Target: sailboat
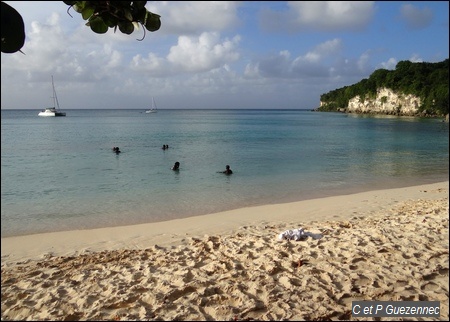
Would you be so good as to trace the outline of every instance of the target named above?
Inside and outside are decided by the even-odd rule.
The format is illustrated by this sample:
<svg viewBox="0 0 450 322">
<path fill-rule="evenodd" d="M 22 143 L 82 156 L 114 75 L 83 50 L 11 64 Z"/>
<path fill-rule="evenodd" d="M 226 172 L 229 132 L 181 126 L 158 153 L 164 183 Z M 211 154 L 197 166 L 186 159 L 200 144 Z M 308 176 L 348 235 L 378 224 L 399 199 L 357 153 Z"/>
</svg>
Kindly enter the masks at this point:
<svg viewBox="0 0 450 322">
<path fill-rule="evenodd" d="M 146 113 L 156 113 L 157 111 L 156 103 L 155 102 L 154 97 L 152 97 L 152 105 L 151 109 L 147 110 L 146 109 Z"/>
<path fill-rule="evenodd" d="M 52 81 L 53 97 L 52 95 L 53 103 L 53 107 L 48 107 L 43 110 L 39 112 L 38 116 L 47 117 L 66 116 L 66 113 L 60 111 L 59 104 L 56 93 L 54 85 L 53 76 L 52 77 Z"/>
</svg>

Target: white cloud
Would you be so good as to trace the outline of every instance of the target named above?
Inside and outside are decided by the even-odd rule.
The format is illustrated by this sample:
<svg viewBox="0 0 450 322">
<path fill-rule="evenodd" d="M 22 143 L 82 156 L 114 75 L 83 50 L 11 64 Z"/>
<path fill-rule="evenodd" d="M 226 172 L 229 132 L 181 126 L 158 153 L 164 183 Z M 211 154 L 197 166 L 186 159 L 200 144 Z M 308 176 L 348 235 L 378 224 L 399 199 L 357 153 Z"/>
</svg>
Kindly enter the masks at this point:
<svg viewBox="0 0 450 322">
<path fill-rule="evenodd" d="M 394 70 L 398 62 L 395 58 L 389 58 L 388 61 L 380 63 L 378 68 L 381 68 L 390 70 Z"/>
<path fill-rule="evenodd" d="M 226 39 L 222 41 L 218 33 L 203 32 L 198 38 L 184 36 L 180 36 L 177 45 L 172 47 L 167 57 L 168 62 L 179 68 L 183 71 L 192 72 L 198 72 L 205 71 L 222 66 L 224 63 L 233 62 L 239 59 L 239 54 L 236 49 L 240 39 L 239 35 L 230 40 Z"/>
<path fill-rule="evenodd" d="M 150 11 L 161 15 L 162 26 L 158 33 L 167 34 L 183 35 L 190 34 L 197 34 L 201 31 L 222 31 L 226 29 L 232 28 L 240 23 L 237 17 L 237 10 L 240 4 L 240 1 L 169 1 L 171 2 L 163 1 L 165 2 L 150 3 L 146 6 Z"/>
<path fill-rule="evenodd" d="M 278 12 L 270 10 L 263 10 L 261 17 L 262 25 L 264 29 L 269 30 L 274 29 L 294 32 L 305 31 L 330 31 L 334 32 L 341 31 L 352 31 L 359 32 L 366 28 L 372 20 L 375 12 L 374 5 L 375 1 L 288 1 L 288 11 Z"/>
<path fill-rule="evenodd" d="M 375 68 L 377 69 L 381 68 L 390 70 L 394 70 L 398 62 L 399 61 L 395 58 L 392 57 L 387 60 L 388 61 L 382 62 Z M 423 62 L 423 60 L 417 55 L 412 55 L 408 60 L 415 63 L 416 62 Z M 405 60 L 407 59 L 403 59 L 401 60 Z"/>
<path fill-rule="evenodd" d="M 219 34 L 214 32 L 205 32 L 198 36 L 179 36 L 177 44 L 171 47 L 166 57 L 161 57 L 153 53 L 149 53 L 147 58 L 143 58 L 140 54 L 133 57 L 131 64 L 131 68 L 136 71 L 147 72 L 151 72 L 153 76 L 159 77 L 166 76 L 172 76 L 185 73 L 199 73 L 222 67 L 228 63 L 234 62 L 239 59 L 238 45 L 240 41 L 240 37 L 236 36 L 232 39 L 221 39 Z"/>
<path fill-rule="evenodd" d="M 317 62 L 323 58 L 326 57 L 333 56 L 340 53 L 340 52 L 342 48 L 342 40 L 340 39 L 335 38 L 335 39 L 328 41 L 327 41 L 316 46 L 313 51 L 307 53 L 305 57 L 311 62 Z"/>
<path fill-rule="evenodd" d="M 245 73 L 246 77 L 257 77 L 271 78 L 272 77 L 293 79 L 291 78 L 305 79 L 309 77 L 326 77 L 328 74 L 326 66 L 326 60 L 335 57 L 341 52 L 342 42 L 340 39 L 334 39 L 329 41 L 326 41 L 318 45 L 312 50 L 302 55 L 298 56 L 293 59 L 291 57 L 291 53 L 285 50 L 282 51 L 277 55 L 264 58 L 256 62 L 251 63 L 246 66 Z"/>
<path fill-rule="evenodd" d="M 130 67 L 137 72 L 151 72 L 153 77 L 158 77 L 172 74 L 171 73 L 167 61 L 163 58 L 159 57 L 155 54 L 150 52 L 146 58 L 144 58 L 139 54 L 133 57 Z"/>
<path fill-rule="evenodd" d="M 313 1 L 309 2 L 297 1 L 293 1 L 288 3 L 296 15 L 296 20 L 293 24 L 300 28 L 314 29 L 331 31 L 342 30 L 352 30 L 357 31 L 367 26 L 372 19 L 374 2 L 372 1 Z"/>
<path fill-rule="evenodd" d="M 428 8 L 423 8 L 422 10 L 411 4 L 403 4 L 400 11 L 402 20 L 406 23 L 407 27 L 411 29 L 421 29 L 426 27 L 430 24 L 433 19 L 433 12 Z"/>
<path fill-rule="evenodd" d="M 419 62 L 423 62 L 423 59 L 419 56 L 421 55 L 415 54 L 414 54 L 409 58 L 409 62 L 410 61 L 414 63 Z"/>
<path fill-rule="evenodd" d="M 397 60 L 440 61 L 448 57 L 448 24 L 443 35 L 441 26 L 430 25 L 429 30 L 409 34 L 404 39 L 402 25 L 391 19 L 402 4 L 378 2 L 376 10 L 373 2 L 155 2 L 147 2 L 147 9 L 161 15 L 162 27 L 157 32 L 147 33 L 144 41 L 140 41 L 142 29 L 128 36 L 110 29 L 106 34 L 95 34 L 87 27 L 79 14 L 72 12 L 73 18 L 66 14 L 67 6 L 60 2 L 42 2 L 41 6 L 32 2 L 13 2 L 19 11 L 24 13 L 27 37 L 23 50 L 25 54 L 2 54 L 2 108 L 41 108 L 48 99 L 50 76 L 54 74 L 58 95 L 66 108 L 137 108 L 149 102 L 153 94 L 173 108 L 182 107 L 229 107 L 232 99 L 234 107 L 275 107 L 271 102 L 290 102 L 283 106 L 297 107 L 301 97 L 302 108 L 315 107 L 321 94 L 330 90 L 355 83 L 371 74 L 375 68 L 395 68 Z M 263 12 L 263 18 L 271 18 L 264 27 L 272 32 L 266 33 L 257 28 L 258 13 L 263 8 L 270 8 Z M 404 17 L 414 17 L 416 3 L 411 6 L 404 6 Z M 419 19 L 426 22 L 427 12 L 421 8 Z M 446 16 L 439 12 L 437 21 L 445 21 Z M 433 10 L 439 5 L 429 2 Z"/>
</svg>

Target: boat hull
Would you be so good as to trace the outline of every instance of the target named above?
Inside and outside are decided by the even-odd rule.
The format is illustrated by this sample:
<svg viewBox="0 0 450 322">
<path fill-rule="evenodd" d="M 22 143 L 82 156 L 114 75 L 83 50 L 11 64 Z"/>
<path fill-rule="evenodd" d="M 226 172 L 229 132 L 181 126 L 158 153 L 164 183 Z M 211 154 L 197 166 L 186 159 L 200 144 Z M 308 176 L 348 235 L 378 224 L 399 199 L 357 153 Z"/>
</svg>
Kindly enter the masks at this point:
<svg viewBox="0 0 450 322">
<path fill-rule="evenodd" d="M 53 109 L 47 109 L 38 113 L 38 116 L 45 117 L 51 117 L 66 116 L 66 113 L 64 112 L 60 112 Z"/>
<path fill-rule="evenodd" d="M 42 112 L 38 114 L 38 116 L 45 117 L 53 117 L 66 116 L 66 114 L 64 113 L 48 113 Z"/>
</svg>

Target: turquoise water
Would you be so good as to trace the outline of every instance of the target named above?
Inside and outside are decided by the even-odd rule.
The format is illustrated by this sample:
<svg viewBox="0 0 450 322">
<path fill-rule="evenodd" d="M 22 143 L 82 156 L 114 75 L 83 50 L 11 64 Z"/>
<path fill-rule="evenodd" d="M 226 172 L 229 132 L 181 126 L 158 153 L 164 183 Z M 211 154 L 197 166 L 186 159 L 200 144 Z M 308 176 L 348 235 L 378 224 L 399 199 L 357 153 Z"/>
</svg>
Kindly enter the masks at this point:
<svg viewBox="0 0 450 322">
<path fill-rule="evenodd" d="M 147 114 L 142 110 L 66 110 L 68 116 L 57 118 L 42 118 L 37 116 L 38 110 L 1 110 L 1 237 L 45 232 L 93 228 L 160 221 L 210 213 L 248 206 L 286 202 L 384 188 L 390 188 L 443 181 L 449 178 L 449 125 L 438 119 L 360 116 L 337 113 L 323 113 L 300 110 L 160 110 L 156 113 Z M 228 163 L 234 172 L 230 177 L 220 174 Z M 181 164 L 179 173 L 170 169 L 177 160 Z M 117 155 L 111 151 L 113 146 L 119 146 L 122 152 Z M 161 150 L 163 144 L 169 144 L 169 150 Z"/>
</svg>

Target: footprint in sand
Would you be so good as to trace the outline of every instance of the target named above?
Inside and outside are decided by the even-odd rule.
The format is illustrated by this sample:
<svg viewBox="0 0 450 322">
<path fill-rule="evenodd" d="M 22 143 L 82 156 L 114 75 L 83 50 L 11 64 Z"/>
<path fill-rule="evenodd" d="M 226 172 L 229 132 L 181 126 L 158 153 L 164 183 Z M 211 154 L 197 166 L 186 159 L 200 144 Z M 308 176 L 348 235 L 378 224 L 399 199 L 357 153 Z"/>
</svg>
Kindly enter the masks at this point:
<svg viewBox="0 0 450 322">
<path fill-rule="evenodd" d="M 438 275 L 437 273 L 433 273 L 423 276 L 423 280 L 428 281 L 435 279 Z"/>
<path fill-rule="evenodd" d="M 434 291 L 438 289 L 439 287 L 438 285 L 432 282 L 426 284 L 422 286 L 421 285 L 421 290 L 426 291 Z"/>
<path fill-rule="evenodd" d="M 366 286 L 373 283 L 372 282 L 371 279 L 361 274 L 358 279 L 354 281 L 355 285 L 360 286 Z"/>
</svg>

